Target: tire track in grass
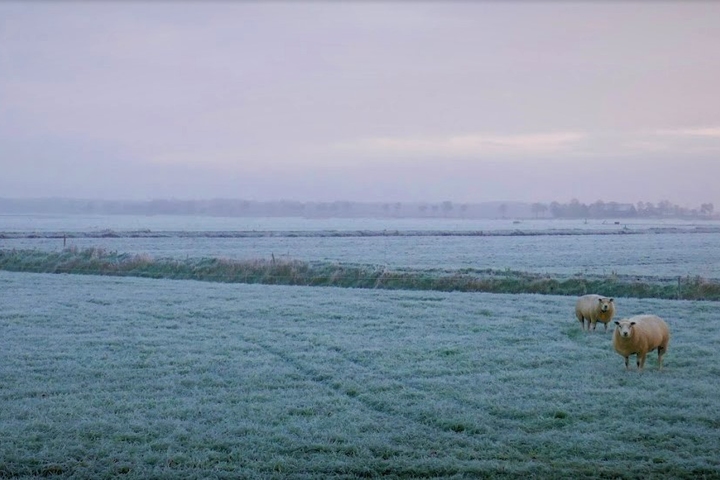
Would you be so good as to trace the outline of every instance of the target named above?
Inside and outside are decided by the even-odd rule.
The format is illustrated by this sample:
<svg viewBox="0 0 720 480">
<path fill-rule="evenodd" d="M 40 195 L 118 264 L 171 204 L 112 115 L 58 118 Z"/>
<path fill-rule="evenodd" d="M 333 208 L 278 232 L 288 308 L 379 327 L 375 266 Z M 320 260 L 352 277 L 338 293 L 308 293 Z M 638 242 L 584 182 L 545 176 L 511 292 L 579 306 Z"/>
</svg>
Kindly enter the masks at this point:
<svg viewBox="0 0 720 480">
<path fill-rule="evenodd" d="M 415 337 L 414 328 L 407 330 L 410 325 L 404 316 L 396 322 L 388 322 L 385 317 L 376 317 L 377 311 L 364 311 L 364 315 L 341 316 L 328 323 L 317 325 L 312 330 L 276 328 L 269 333 L 263 328 L 262 335 L 278 335 L 270 342 L 264 342 L 278 355 L 291 362 L 302 362 L 302 367 L 315 380 L 324 382 L 335 391 L 360 401 L 372 410 L 393 416 L 411 419 L 415 422 L 449 434 L 451 438 L 458 438 L 457 433 L 465 433 L 464 439 L 472 438 L 484 442 L 501 440 L 500 430 L 510 427 L 524 432 L 528 416 L 540 416 L 541 430 L 564 428 L 570 422 L 556 416 L 559 406 L 549 400 L 538 409 L 518 415 L 522 408 L 509 410 L 503 406 L 508 382 L 514 381 L 516 374 L 502 371 L 495 363 L 499 360 L 495 354 L 487 365 L 493 370 L 484 369 L 485 359 L 474 356 L 465 356 L 462 348 L 457 348 L 455 334 L 446 334 L 447 330 L 469 330 L 472 325 L 454 319 L 446 325 L 437 325 L 430 336 L 441 335 L 431 343 L 419 340 L 417 344 L 405 342 Z M 404 340 L 390 342 L 391 356 L 378 364 L 373 352 L 364 347 L 376 344 L 367 334 L 376 336 L 378 341 L 387 336 L 397 337 Z M 350 321 L 356 326 L 350 331 L 342 330 L 339 337 L 327 328 L 340 324 L 342 320 Z M 480 383 L 488 386 L 479 397 L 477 389 L 455 388 L 463 385 Z M 492 324 L 505 325 L 504 317 L 514 313 L 514 307 L 504 307 L 503 314 Z M 493 341 L 517 341 L 514 329 L 509 336 L 493 337 Z M 509 361 L 515 359 L 517 347 L 513 344 L 511 349 L 503 349 Z M 461 304 L 457 308 L 475 313 L 475 304 Z M 307 354 L 312 348 L 314 357 L 308 366 Z M 556 308 L 562 313 L 565 306 L 561 298 Z M 401 346 L 409 349 L 403 353 L 395 350 Z M 326 358 L 325 364 L 333 367 L 323 367 L 322 355 Z M 408 299 L 404 294 L 396 299 Z"/>
<path fill-rule="evenodd" d="M 350 386 L 346 378 L 338 378 L 338 371 L 356 370 L 362 366 L 340 356 L 341 364 L 335 356 L 331 373 L 314 367 L 315 362 L 307 362 L 261 340 L 253 339 L 255 345 L 293 367 L 316 384 L 379 418 L 384 429 L 374 436 L 364 432 L 356 445 L 347 445 L 346 450 L 355 452 L 348 464 L 339 464 L 337 472 L 330 466 L 319 469 L 315 465 L 311 467 L 312 477 L 322 472 L 332 476 L 342 472 L 341 476 L 368 477 L 391 475 L 400 478 L 442 478 L 460 475 L 486 475 L 493 472 L 508 472 L 520 469 L 527 458 L 513 446 L 500 444 L 500 440 L 482 435 L 472 435 L 463 427 L 457 429 L 457 423 L 441 423 L 435 415 L 426 416 L 409 414 L 406 408 L 392 406 L 386 402 L 373 401 L 372 392 L 367 393 L 367 386 L 373 381 L 363 383 L 356 375 Z M 293 451 L 307 457 L 307 448 L 323 451 L 336 448 L 331 445 L 301 445 Z M 288 470 L 288 478 L 301 478 L 308 472 L 296 462 L 294 475 Z M 422 398 L 426 393 L 412 388 L 418 398 Z M 373 374 L 361 373 L 365 378 Z M 330 347 L 326 352 L 336 351 Z M 297 348 L 288 350 L 296 353 Z"/>
<path fill-rule="evenodd" d="M 539 446 L 560 432 L 555 429 L 567 426 L 568 422 L 556 413 L 539 420 L 532 418 L 537 412 L 526 412 L 519 409 L 508 410 L 467 398 L 456 397 L 449 390 L 437 391 L 419 388 L 386 372 L 379 372 L 364 364 L 362 360 L 336 346 L 299 339 L 291 333 L 273 331 L 272 335 L 282 335 L 285 339 L 275 338 L 269 343 L 266 330 L 255 329 L 260 334 L 253 342 L 259 347 L 297 369 L 302 375 L 369 411 L 387 418 L 390 425 L 406 425 L 410 422 L 421 430 L 417 433 L 427 439 L 422 466 L 418 464 L 403 466 L 399 463 L 406 447 L 402 440 L 394 442 L 391 447 L 369 447 L 378 464 L 364 467 L 377 470 L 385 468 L 384 473 L 412 477 L 420 474 L 438 477 L 471 474 L 487 475 L 492 473 L 556 471 L 558 459 L 554 456 L 537 453 Z M 505 431 L 508 423 L 521 424 L 532 420 L 535 430 L 529 431 L 520 427 L 509 437 Z M 317 358 L 327 354 L 331 357 L 329 369 L 318 368 Z M 308 361 L 300 357 L 310 347 L 314 348 L 314 353 Z M 413 454 L 418 455 L 418 441 L 416 437 L 410 446 Z M 392 392 L 393 398 L 383 398 L 383 391 Z M 566 454 L 575 456 L 576 452 L 569 446 Z M 346 371 L 353 380 L 349 381 L 344 377 Z M 283 350 L 273 344 L 290 347 Z M 456 412 L 456 415 L 444 415 L 444 412 Z M 572 435 L 584 438 L 581 433 Z M 390 379 L 387 385 L 381 384 Z"/>
<path fill-rule="evenodd" d="M 369 366 L 366 360 L 355 354 L 351 354 L 339 347 L 327 344 L 316 344 L 327 351 L 331 351 L 346 365 L 351 365 L 361 380 L 354 380 L 351 386 L 346 386 L 347 380 L 328 379 L 328 383 L 334 380 L 333 389 L 358 400 L 364 405 L 378 412 L 407 419 L 450 435 L 455 439 L 459 433 L 468 433 L 467 440 L 476 435 L 490 435 L 494 440 L 493 429 L 502 428 L 496 414 L 497 407 L 488 408 L 488 402 L 460 396 L 453 392 L 451 385 L 440 390 L 431 388 L 420 381 L 387 371 L 382 371 Z M 443 379 L 471 379 L 477 382 L 477 376 L 466 373 L 449 373 L 441 372 L 432 377 L 423 377 L 422 380 Z M 485 381 L 480 383 L 492 383 L 494 374 L 485 372 L 481 375 Z M 394 394 L 393 398 L 384 398 L 376 393 Z M 446 349 L 439 349 L 439 355 L 445 354 Z M 380 384 L 376 381 L 378 377 L 382 378 Z M 350 369 L 337 369 L 350 372 Z M 414 409 L 415 413 L 408 412 Z"/>
<path fill-rule="evenodd" d="M 371 357 L 364 355 L 365 350 L 356 350 L 355 344 L 337 345 L 338 338 L 330 334 L 306 335 L 301 331 L 291 332 L 278 328 L 269 333 L 263 329 L 263 335 L 277 335 L 270 344 L 265 340 L 262 346 L 297 368 L 315 381 L 322 383 L 334 391 L 358 401 L 364 407 L 393 419 L 403 419 L 399 424 L 410 422 L 422 426 L 425 431 L 438 437 L 456 450 L 466 448 L 460 461 L 464 468 L 475 468 L 477 462 L 493 461 L 512 470 L 520 463 L 532 462 L 539 469 L 553 468 L 563 455 L 577 456 L 576 447 L 565 442 L 556 442 L 559 437 L 571 437 L 584 442 L 598 440 L 573 429 L 573 425 L 586 421 L 558 402 L 557 398 L 568 400 L 566 392 L 557 397 L 557 391 L 565 392 L 564 388 L 556 389 L 530 408 L 525 408 L 529 399 L 519 399 L 520 404 L 510 408 L 501 397 L 508 392 L 507 382 L 513 382 L 518 375 L 518 371 L 502 372 L 496 368 L 491 372 L 485 371 L 480 377 L 470 373 L 452 376 L 456 381 L 439 382 L 439 389 L 422 375 L 402 376 L 389 366 L 373 365 Z M 472 390 L 464 390 L 458 394 L 454 389 L 460 378 L 491 385 L 489 395 L 475 396 Z M 427 357 L 431 363 L 442 362 L 441 358 L 433 359 L 432 355 L 455 355 L 457 350 L 445 341 L 440 341 Z M 496 337 L 494 341 L 524 343 L 514 335 Z M 553 454 L 542 446 L 548 442 L 561 448 L 561 452 Z M 468 372 L 474 371 L 478 358 L 472 358 L 464 368 Z M 409 365 L 420 358 L 399 358 L 400 362 Z M 509 360 L 515 357 L 516 346 L 506 352 Z M 327 356 L 330 369 L 321 367 L 323 355 Z M 561 366 L 568 362 L 552 358 L 552 365 Z M 531 381 L 533 386 L 544 385 L 546 380 Z M 509 429 L 515 432 L 509 437 L 501 432 Z M 310 359 L 305 356 L 312 347 L 313 353 Z M 343 372 L 348 372 L 352 382 L 346 379 Z M 529 339 L 538 333 L 526 332 Z M 392 335 L 392 331 L 383 331 L 382 335 Z M 570 403 L 575 403 L 577 399 L 569 398 Z M 448 378 L 441 373 L 438 378 Z M 530 395 L 536 397 L 537 391 Z"/>
<path fill-rule="evenodd" d="M 482 414 L 486 421 L 478 423 L 476 413 L 483 411 L 478 403 L 455 398 L 449 398 L 418 388 L 370 368 L 345 353 L 337 347 L 303 341 L 305 349 L 293 343 L 293 348 L 279 348 L 272 344 L 288 345 L 293 341 L 294 335 L 274 330 L 273 335 L 283 335 L 287 340 L 266 340 L 267 330 L 253 328 L 258 335 L 245 339 L 295 368 L 308 379 L 364 408 L 389 419 L 393 423 L 403 425 L 409 422 L 422 429 L 432 445 L 444 445 L 443 449 L 448 450 L 447 444 L 454 443 L 462 449 L 468 449 L 475 453 L 469 458 L 465 450 L 461 462 L 466 463 L 490 460 L 497 462 L 498 458 L 486 455 L 486 451 L 496 452 L 495 443 L 499 442 L 488 428 L 480 428 L 477 423 L 489 424 L 492 420 L 487 414 Z M 505 457 L 500 462 L 514 462 L 527 460 L 521 453 L 511 445 L 504 445 Z M 442 411 L 466 411 L 473 410 L 473 422 L 470 418 L 442 420 Z M 309 345 L 314 351 L 310 359 L 305 360 L 289 352 L 305 352 Z M 430 405 L 433 409 L 414 412 L 412 406 Z M 327 354 L 331 357 L 324 363 L 316 358 Z M 384 394 L 393 394 L 393 399 L 382 398 Z M 318 367 L 318 365 L 329 365 L 327 369 Z M 322 348 L 323 352 L 318 354 L 318 348 Z"/>
<path fill-rule="evenodd" d="M 293 476 L 312 473 L 312 478 L 321 472 L 330 475 L 373 477 L 379 475 L 393 474 L 401 477 L 414 477 L 420 471 L 424 477 L 443 477 L 485 470 L 489 468 L 478 465 L 479 459 L 471 459 L 467 453 L 468 447 L 478 452 L 482 450 L 461 440 L 445 431 L 440 431 L 427 423 L 407 416 L 403 412 L 380 409 L 362 397 L 358 381 L 348 386 L 346 379 L 338 379 L 337 371 L 355 370 L 350 362 L 339 364 L 335 355 L 333 361 L 317 359 L 327 353 L 333 353 L 332 349 L 323 348 L 323 352 L 318 354 L 315 348 L 312 358 L 306 361 L 299 357 L 306 351 L 311 342 L 291 343 L 297 336 L 283 332 L 270 332 L 276 335 L 281 335 L 290 340 L 269 339 L 267 329 L 252 328 L 256 334 L 247 340 L 267 353 L 276 357 L 325 390 L 345 400 L 351 405 L 357 406 L 357 411 L 372 411 L 368 419 L 379 426 L 377 432 L 360 431 L 360 436 L 344 447 L 346 452 L 354 452 L 347 459 L 347 463 L 338 463 L 336 469 L 329 464 L 318 470 L 318 465 L 295 463 L 292 472 L 287 470 L 288 478 L 304 478 Z M 325 441 L 319 444 L 315 443 L 295 445 L 290 453 L 291 456 L 300 454 L 309 463 L 308 455 L 337 450 L 337 446 Z M 453 452 L 453 456 L 437 456 L 443 450 Z M 418 436 L 428 440 L 421 444 L 423 448 L 418 448 Z M 317 368 L 321 366 L 333 365 L 331 369 Z M 275 343 L 289 348 L 278 348 Z M 287 352 L 299 352 L 294 355 Z"/>
</svg>

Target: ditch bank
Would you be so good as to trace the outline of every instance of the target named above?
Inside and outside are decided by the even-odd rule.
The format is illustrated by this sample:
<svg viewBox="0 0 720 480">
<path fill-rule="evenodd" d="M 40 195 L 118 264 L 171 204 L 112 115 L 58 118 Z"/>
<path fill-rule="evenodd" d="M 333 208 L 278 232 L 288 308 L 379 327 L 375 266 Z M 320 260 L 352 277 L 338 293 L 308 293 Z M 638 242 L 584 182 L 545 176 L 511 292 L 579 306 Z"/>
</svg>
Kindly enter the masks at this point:
<svg viewBox="0 0 720 480">
<path fill-rule="evenodd" d="M 698 277 L 666 277 L 607 275 L 557 275 L 508 270 L 486 269 L 394 269 L 381 265 L 350 264 L 331 262 L 312 262 L 290 259 L 261 259 L 239 260 L 213 257 L 195 258 L 154 258 L 148 255 L 120 253 L 98 248 L 79 249 L 73 247 L 55 252 L 35 250 L 0 249 L 0 270 L 20 272 L 140 277 L 147 278 L 207 281 L 212 282 L 378 289 L 390 289 L 497 293 L 514 294 L 524 293 L 579 296 L 588 293 L 600 293 L 607 296 L 622 297 L 720 301 L 720 281 Z"/>
</svg>

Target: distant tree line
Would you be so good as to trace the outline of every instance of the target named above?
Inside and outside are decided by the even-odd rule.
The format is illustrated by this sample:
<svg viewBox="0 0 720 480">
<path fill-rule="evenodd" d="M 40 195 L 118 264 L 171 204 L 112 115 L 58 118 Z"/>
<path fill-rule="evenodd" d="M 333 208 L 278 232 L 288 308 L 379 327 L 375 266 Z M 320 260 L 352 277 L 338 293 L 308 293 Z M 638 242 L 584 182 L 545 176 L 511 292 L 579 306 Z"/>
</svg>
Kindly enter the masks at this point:
<svg viewBox="0 0 720 480">
<path fill-rule="evenodd" d="M 714 208 L 713 203 L 703 203 L 697 208 L 689 208 L 680 206 L 665 200 L 656 203 L 640 201 L 636 204 L 626 203 L 597 201 L 591 204 L 581 203 L 578 199 L 573 199 L 568 203 L 553 202 L 549 204 L 535 203 L 531 204 L 531 211 L 535 217 L 547 216 L 548 211 L 553 218 L 618 218 L 651 217 L 700 218 L 713 218 Z"/>
<path fill-rule="evenodd" d="M 146 215 L 191 215 L 237 217 L 299 217 L 322 218 L 330 217 L 353 218 L 383 217 L 440 218 L 493 218 L 506 215 L 518 218 L 530 217 L 529 204 L 518 202 L 455 203 L 451 201 L 429 202 L 353 202 L 349 201 L 307 202 L 286 200 L 268 201 L 258 201 L 238 199 L 218 199 L 196 200 L 158 199 L 143 201 L 60 199 L 0 199 L 0 213 L 101 214 Z"/>
<path fill-rule="evenodd" d="M 646 217 L 715 218 L 713 203 L 703 203 L 697 208 L 684 208 L 665 200 L 655 204 L 651 202 L 626 203 L 597 201 L 588 205 L 574 199 L 567 203 L 484 202 L 480 203 L 455 203 L 451 201 L 429 202 L 353 202 L 349 201 L 307 202 L 285 200 L 269 201 L 257 201 L 238 199 L 219 199 L 197 200 L 160 199 L 143 201 L 115 200 L 92 200 L 55 198 L 33 199 L 12 199 L 0 198 L 0 214 L 15 214 L 30 213 L 53 214 L 192 215 L 234 217 L 299 217 L 322 218 L 336 217 L 349 218 L 387 217 L 432 218 L 619 218 Z"/>
</svg>

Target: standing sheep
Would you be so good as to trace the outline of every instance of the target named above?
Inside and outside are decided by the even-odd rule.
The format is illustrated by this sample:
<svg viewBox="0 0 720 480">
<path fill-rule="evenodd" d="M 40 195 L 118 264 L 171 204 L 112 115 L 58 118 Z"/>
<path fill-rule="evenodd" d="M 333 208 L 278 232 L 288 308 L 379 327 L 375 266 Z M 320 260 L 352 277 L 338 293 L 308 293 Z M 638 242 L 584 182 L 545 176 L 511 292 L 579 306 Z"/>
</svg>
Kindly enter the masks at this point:
<svg viewBox="0 0 720 480">
<path fill-rule="evenodd" d="M 667 324 L 659 317 L 655 315 L 640 315 L 614 322 L 616 326 L 613 336 L 613 345 L 618 354 L 624 357 L 626 369 L 629 369 L 629 355 L 637 354 L 637 365 L 639 371 L 643 369 L 647 353 L 657 349 L 659 369 L 662 369 L 662 359 L 667 350 L 670 334 Z"/>
<path fill-rule="evenodd" d="M 595 330 L 597 321 L 602 322 L 605 326 L 604 330 L 606 333 L 608 324 L 612 319 L 615 312 L 614 303 L 614 299 L 594 294 L 589 294 L 581 297 L 577 300 L 575 310 L 577 319 L 581 322 L 583 330 L 585 330 L 585 320 L 587 320 L 587 331 Z"/>
</svg>

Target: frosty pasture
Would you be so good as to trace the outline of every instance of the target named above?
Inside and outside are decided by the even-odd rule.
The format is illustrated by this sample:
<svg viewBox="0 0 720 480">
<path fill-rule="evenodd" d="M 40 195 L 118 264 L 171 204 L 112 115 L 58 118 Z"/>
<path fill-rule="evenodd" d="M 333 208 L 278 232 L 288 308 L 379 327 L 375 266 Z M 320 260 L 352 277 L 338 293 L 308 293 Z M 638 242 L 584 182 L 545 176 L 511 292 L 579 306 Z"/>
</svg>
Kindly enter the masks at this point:
<svg viewBox="0 0 720 480">
<path fill-rule="evenodd" d="M 649 355 L 645 373 L 625 372 L 622 359 L 613 351 L 609 333 L 584 334 L 573 314 L 574 297 L 366 290 L 204 283 L 200 282 L 0 272 L 0 476 L 123 476 L 136 478 L 223 477 L 303 478 L 516 476 L 524 475 L 631 478 L 720 476 L 720 414 L 720 329 L 715 302 L 621 299 L 617 316 L 656 312 L 666 319 L 673 333 L 663 372 L 656 371 L 656 354 Z"/>
<path fill-rule="evenodd" d="M 302 260 L 380 265 L 396 268 L 426 269 L 445 268 L 507 269 L 518 271 L 566 275 L 632 275 L 662 277 L 697 276 L 707 279 L 720 279 L 720 223 L 715 221 L 694 223 L 673 219 L 651 221 L 641 220 L 617 225 L 612 221 L 526 220 L 516 225 L 510 220 L 410 219 L 313 219 L 291 218 L 226 218 L 204 217 L 98 215 L 0 215 L 0 248 L 58 251 L 64 247 L 97 248 L 124 253 L 149 255 L 155 258 L 221 257 L 239 260 L 277 257 Z M 355 231 L 390 232 L 389 236 L 326 236 L 321 232 L 339 232 L 346 234 Z M 451 236 L 455 232 L 512 232 L 517 230 L 517 235 L 491 236 Z M 271 232 L 272 236 L 231 236 L 259 231 Z M 391 235 L 411 231 L 428 233 L 421 236 Z M 84 237 L 106 231 L 113 237 Z M 142 237 L 147 233 L 165 235 L 161 237 Z M 216 237 L 217 232 L 227 232 L 229 237 Z M 586 235 L 589 230 L 608 235 Z M 623 231 L 636 234 L 617 235 Z"/>
</svg>

